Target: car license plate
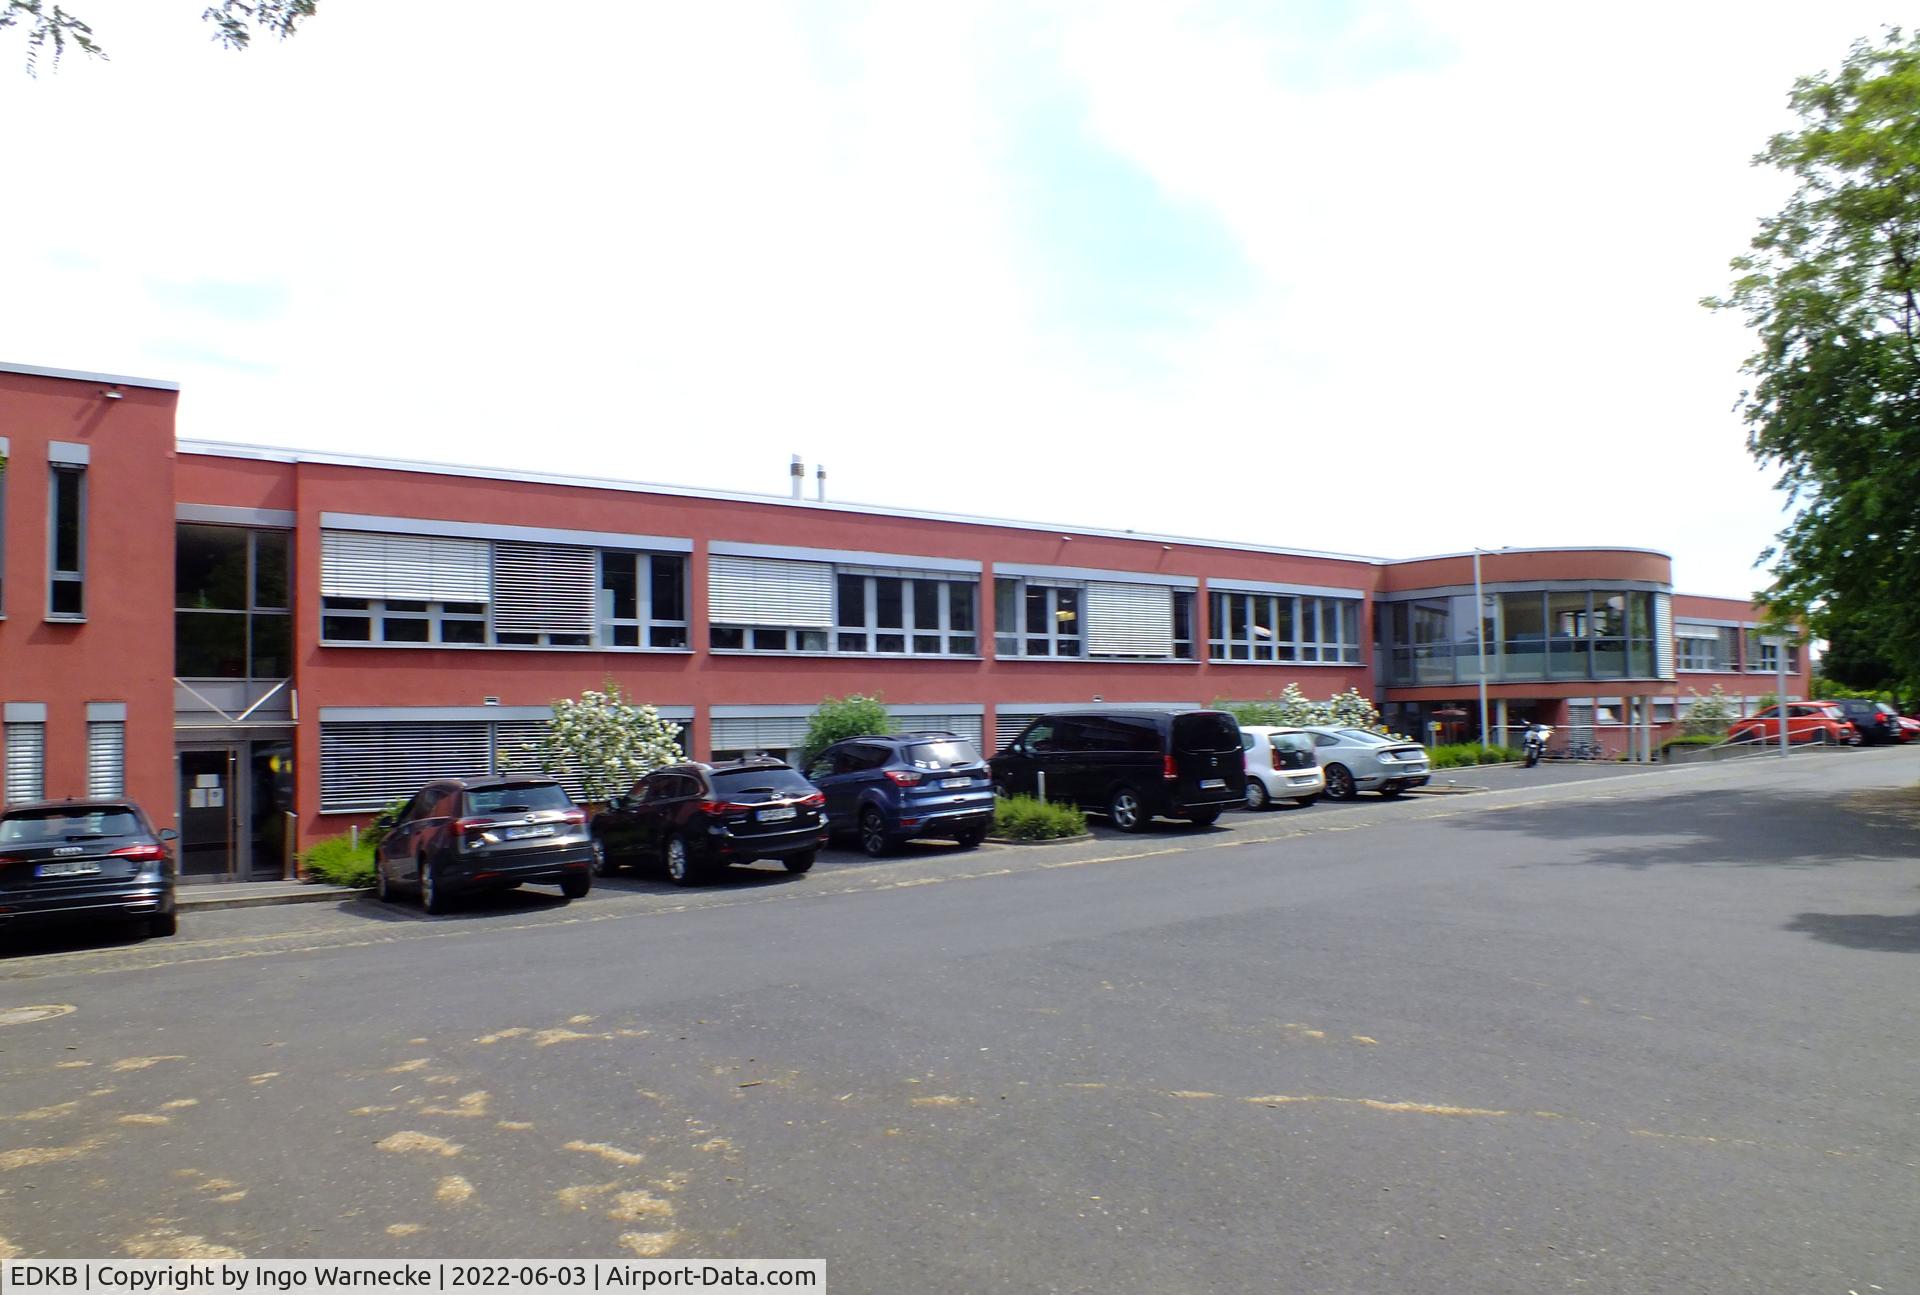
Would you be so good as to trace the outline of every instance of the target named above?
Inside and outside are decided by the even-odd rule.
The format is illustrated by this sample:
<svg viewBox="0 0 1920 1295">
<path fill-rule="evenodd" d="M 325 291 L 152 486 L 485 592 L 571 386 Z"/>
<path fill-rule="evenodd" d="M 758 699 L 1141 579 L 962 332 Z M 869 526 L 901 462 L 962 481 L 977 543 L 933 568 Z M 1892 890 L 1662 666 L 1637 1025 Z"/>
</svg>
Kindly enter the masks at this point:
<svg viewBox="0 0 1920 1295">
<path fill-rule="evenodd" d="M 1315 780 L 1310 776 L 1293 776 L 1288 779 L 1289 785 L 1298 786 L 1309 785 Z"/>
<path fill-rule="evenodd" d="M 962 778 L 950 778 L 946 779 L 942 782 L 942 786 L 948 788 L 956 788 L 969 786 L 973 782 L 971 778 L 960 777 Z"/>
<path fill-rule="evenodd" d="M 790 806 L 758 810 L 755 816 L 757 821 L 766 822 L 783 821 L 793 819 L 796 815 L 796 810 Z"/>
<path fill-rule="evenodd" d="M 508 829 L 505 834 L 507 839 L 521 839 L 551 836 L 554 829 L 550 826 L 523 826 Z"/>
<path fill-rule="evenodd" d="M 1203 789 L 1211 789 L 1224 788 L 1225 784 L 1225 779 L 1204 779 L 1198 785 Z"/>
<path fill-rule="evenodd" d="M 99 863 L 94 861 L 64 861 L 39 865 L 36 869 L 36 877 L 62 877 L 98 874 L 101 870 Z"/>
</svg>

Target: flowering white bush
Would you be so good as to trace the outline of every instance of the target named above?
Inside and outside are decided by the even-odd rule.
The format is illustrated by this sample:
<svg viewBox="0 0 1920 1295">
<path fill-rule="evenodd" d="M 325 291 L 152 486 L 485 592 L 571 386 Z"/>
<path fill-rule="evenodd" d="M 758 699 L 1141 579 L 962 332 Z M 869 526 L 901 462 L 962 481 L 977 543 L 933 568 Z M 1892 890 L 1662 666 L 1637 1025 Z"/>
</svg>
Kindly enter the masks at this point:
<svg viewBox="0 0 1920 1295">
<path fill-rule="evenodd" d="M 1694 701 L 1680 726 L 1686 735 L 1719 735 L 1725 733 L 1732 721 L 1740 717 L 1738 699 L 1728 696 L 1719 685 L 1714 684 L 1709 694 L 1703 696 L 1693 689 L 1688 689 Z"/>
<path fill-rule="evenodd" d="M 1294 683 L 1288 683 L 1276 699 L 1242 702 L 1216 701 L 1213 707 L 1232 713 L 1241 724 L 1272 726 L 1334 726 L 1378 729 L 1382 727 L 1380 714 L 1369 699 L 1352 687 L 1326 701 L 1313 701 Z"/>
<path fill-rule="evenodd" d="M 561 699 L 553 703 L 554 719 L 534 751 L 542 770 L 550 775 L 573 774 L 579 777 L 585 801 L 599 803 L 626 789 L 646 772 L 684 759 L 676 740 L 681 726 L 661 718 L 654 706 L 631 702 L 611 680 L 604 691 L 587 690 L 578 700 Z"/>
</svg>

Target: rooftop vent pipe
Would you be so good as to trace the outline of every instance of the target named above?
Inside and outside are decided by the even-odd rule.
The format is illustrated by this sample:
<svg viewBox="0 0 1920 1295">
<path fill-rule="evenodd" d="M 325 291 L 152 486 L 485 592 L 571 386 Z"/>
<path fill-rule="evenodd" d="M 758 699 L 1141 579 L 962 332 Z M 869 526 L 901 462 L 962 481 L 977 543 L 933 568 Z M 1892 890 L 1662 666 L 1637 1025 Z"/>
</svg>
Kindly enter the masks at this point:
<svg viewBox="0 0 1920 1295">
<path fill-rule="evenodd" d="M 790 472 L 790 481 L 791 497 L 797 501 L 802 497 L 805 469 L 800 455 L 796 454 L 791 457 Z"/>
<path fill-rule="evenodd" d="M 824 502 L 826 498 L 826 471 L 823 464 L 816 468 L 817 501 Z"/>
</svg>

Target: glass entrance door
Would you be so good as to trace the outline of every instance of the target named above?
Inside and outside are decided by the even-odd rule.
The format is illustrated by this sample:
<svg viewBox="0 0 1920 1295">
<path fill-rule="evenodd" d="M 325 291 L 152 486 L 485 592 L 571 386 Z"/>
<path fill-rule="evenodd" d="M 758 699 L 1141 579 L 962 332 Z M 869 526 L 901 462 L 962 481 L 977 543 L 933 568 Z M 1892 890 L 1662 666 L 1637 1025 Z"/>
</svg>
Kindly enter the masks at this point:
<svg viewBox="0 0 1920 1295">
<path fill-rule="evenodd" d="M 178 846 L 179 872 L 183 879 L 227 880 L 235 876 L 238 863 L 238 790 L 235 784 L 236 750 L 230 746 L 212 748 L 182 749 L 178 752 L 180 835 Z"/>
</svg>

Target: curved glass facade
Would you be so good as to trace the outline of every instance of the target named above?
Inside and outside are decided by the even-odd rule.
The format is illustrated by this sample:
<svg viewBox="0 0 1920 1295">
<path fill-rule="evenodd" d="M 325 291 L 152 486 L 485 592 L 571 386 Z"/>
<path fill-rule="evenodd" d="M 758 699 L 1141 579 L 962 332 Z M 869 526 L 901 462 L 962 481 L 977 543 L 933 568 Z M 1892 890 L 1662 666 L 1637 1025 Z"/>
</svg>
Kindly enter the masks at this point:
<svg viewBox="0 0 1920 1295">
<path fill-rule="evenodd" d="M 1487 656 L 1485 677 L 1488 682 L 1527 682 L 1656 677 L 1654 592 L 1593 589 L 1488 592 L 1484 595 L 1483 620 Z M 1375 629 L 1389 686 L 1476 684 L 1481 677 L 1473 595 L 1469 594 L 1379 603 Z"/>
</svg>

